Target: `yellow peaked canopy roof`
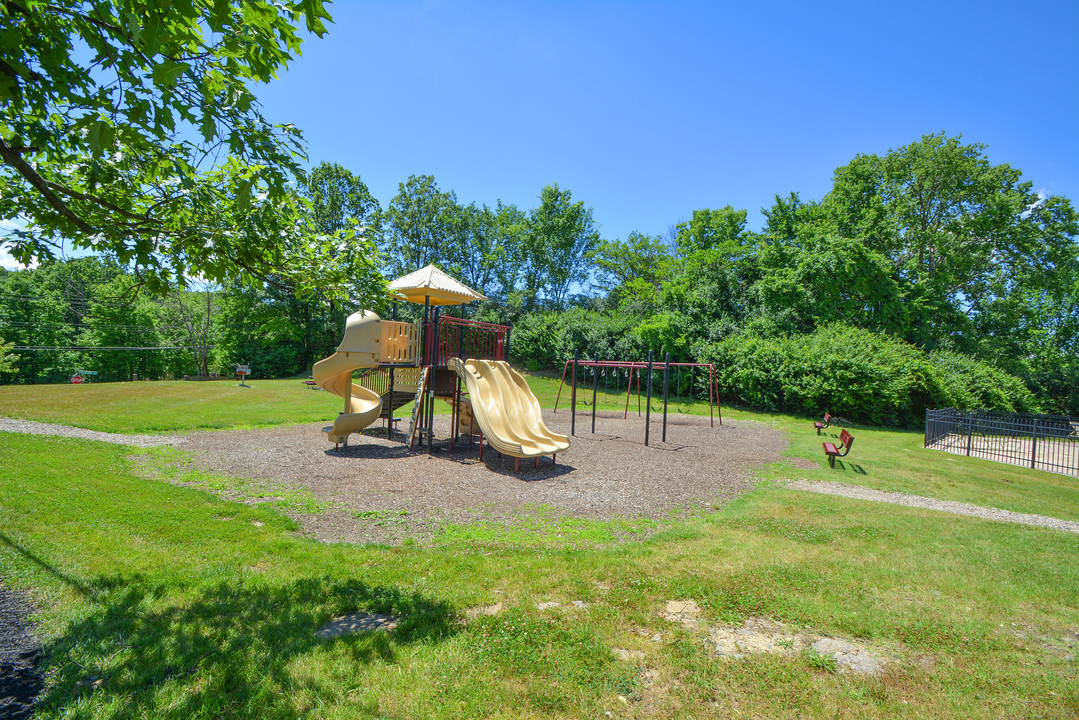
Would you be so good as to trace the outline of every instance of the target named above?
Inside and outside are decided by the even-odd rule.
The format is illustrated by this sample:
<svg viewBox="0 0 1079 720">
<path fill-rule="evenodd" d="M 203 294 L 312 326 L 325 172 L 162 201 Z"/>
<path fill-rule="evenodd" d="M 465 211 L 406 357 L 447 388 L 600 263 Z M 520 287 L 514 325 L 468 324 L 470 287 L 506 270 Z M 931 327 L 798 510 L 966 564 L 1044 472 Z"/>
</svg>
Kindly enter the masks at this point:
<svg viewBox="0 0 1079 720">
<path fill-rule="evenodd" d="M 417 271 L 388 283 L 391 294 L 413 303 L 424 304 L 428 297 L 431 305 L 458 305 L 486 299 L 486 297 L 454 279 L 435 265 L 431 264 Z"/>
</svg>

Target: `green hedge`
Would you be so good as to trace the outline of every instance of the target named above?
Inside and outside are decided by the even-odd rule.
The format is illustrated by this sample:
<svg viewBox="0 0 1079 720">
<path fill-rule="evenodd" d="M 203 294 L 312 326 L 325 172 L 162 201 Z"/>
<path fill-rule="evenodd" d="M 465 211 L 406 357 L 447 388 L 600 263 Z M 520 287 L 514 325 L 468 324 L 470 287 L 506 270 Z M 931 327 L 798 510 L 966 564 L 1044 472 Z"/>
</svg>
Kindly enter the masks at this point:
<svg viewBox="0 0 1079 720">
<path fill-rule="evenodd" d="M 612 315 L 582 308 L 572 308 L 564 312 L 533 313 L 521 317 L 513 326 L 511 338 L 511 359 L 533 370 L 546 369 L 561 370 L 566 360 L 572 359 L 575 349 L 580 351 L 582 359 L 616 359 L 637 360 L 642 357 L 642 343 L 636 329 L 637 319 L 623 315 Z"/>
<path fill-rule="evenodd" d="M 942 407 L 1020 411 L 1037 411 L 1034 396 L 1019 379 L 978 360 L 950 352 L 926 354 L 908 343 L 861 329 L 834 324 L 808 335 L 769 337 L 743 332 L 700 349 L 701 361 L 715 363 L 721 390 L 729 399 L 762 410 L 795 412 L 813 415 L 829 412 L 872 425 L 920 426 L 927 408 Z"/>
</svg>

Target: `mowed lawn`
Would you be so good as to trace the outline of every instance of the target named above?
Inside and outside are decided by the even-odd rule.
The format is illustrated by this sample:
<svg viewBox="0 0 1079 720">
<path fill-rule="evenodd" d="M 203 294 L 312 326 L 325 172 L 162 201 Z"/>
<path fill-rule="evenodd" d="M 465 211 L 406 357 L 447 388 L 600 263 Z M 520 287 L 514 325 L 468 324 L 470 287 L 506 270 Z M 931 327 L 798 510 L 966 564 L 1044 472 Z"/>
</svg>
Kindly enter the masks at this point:
<svg viewBox="0 0 1079 720">
<path fill-rule="evenodd" d="M 677 523 L 645 542 L 525 546 L 495 537 L 464 544 L 456 532 L 429 546 L 367 547 L 321 544 L 296 536 L 294 523 L 269 508 L 227 502 L 211 494 L 154 479 L 162 454 L 82 441 L 0 433 L 0 574 L 6 587 L 28 590 L 38 602 L 48 682 L 39 716 L 62 718 L 309 717 L 313 718 L 770 717 L 1075 717 L 1079 712 L 1079 535 L 795 491 L 779 482 L 789 478 L 826 479 L 1079 520 L 1079 482 L 1071 478 L 923 450 L 919 434 L 858 426 L 850 461 L 830 470 L 808 419 L 724 411 L 727 420 L 760 420 L 788 431 L 788 459 L 767 469 L 759 488 L 717 512 Z M 262 396 L 221 383 L 136 383 L 89 386 L 96 394 L 74 395 L 67 386 L 0 388 L 0 414 L 120 432 L 161 432 L 321 421 L 337 414 L 337 399 L 293 381 L 253 381 Z M 762 617 L 800 631 L 854 642 L 885 662 L 878 677 L 839 672 L 834 662 L 812 651 L 763 653 L 733 660 L 716 654 L 714 632 Z M 396 630 L 321 640 L 315 632 L 334 616 L 356 611 L 399 616 Z M 694 601 L 701 613 L 693 622 L 664 616 L 671 601 Z M 534 389 L 548 408 L 558 380 L 531 378 Z M 625 402 L 612 394 L 599 407 Z"/>
<path fill-rule="evenodd" d="M 312 389 L 300 379 L 283 380 L 252 380 L 243 388 L 236 380 L 136 382 L 10 386 L 0 386 L 0 416 L 15 417 L 117 433 L 166 433 L 193 430 L 226 429 L 324 421 L 333 418 L 340 409 L 341 401 L 336 397 L 319 389 Z"/>
</svg>

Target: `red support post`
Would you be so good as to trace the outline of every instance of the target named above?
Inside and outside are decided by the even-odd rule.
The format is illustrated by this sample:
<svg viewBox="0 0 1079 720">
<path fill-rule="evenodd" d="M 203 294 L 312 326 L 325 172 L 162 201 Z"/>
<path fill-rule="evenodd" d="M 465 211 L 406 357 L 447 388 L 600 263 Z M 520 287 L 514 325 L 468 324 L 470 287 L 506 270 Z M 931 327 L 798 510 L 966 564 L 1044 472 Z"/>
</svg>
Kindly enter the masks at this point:
<svg viewBox="0 0 1079 720">
<path fill-rule="evenodd" d="M 641 409 L 640 386 L 640 373 L 638 373 L 637 378 L 637 384 L 638 406 L 638 416 L 641 417 Z"/>
<path fill-rule="evenodd" d="M 713 400 L 714 376 L 714 366 L 710 366 L 709 396 L 710 410 L 710 415 L 711 427 L 714 427 L 713 408 Z"/>
<path fill-rule="evenodd" d="M 556 396 L 556 402 L 552 411 L 552 413 L 556 413 L 560 396 L 561 390 L 564 384 L 564 377 L 568 368 L 570 361 L 566 361 L 564 365 L 564 369 L 561 377 L 559 390 Z"/>
</svg>

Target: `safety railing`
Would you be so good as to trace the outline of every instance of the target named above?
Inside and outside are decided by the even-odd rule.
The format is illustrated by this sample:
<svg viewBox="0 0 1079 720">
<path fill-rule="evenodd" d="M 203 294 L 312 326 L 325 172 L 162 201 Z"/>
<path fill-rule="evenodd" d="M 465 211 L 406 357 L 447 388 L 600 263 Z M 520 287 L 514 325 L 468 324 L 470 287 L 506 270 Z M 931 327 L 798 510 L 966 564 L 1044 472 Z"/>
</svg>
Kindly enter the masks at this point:
<svg viewBox="0 0 1079 720">
<path fill-rule="evenodd" d="M 386 363 L 416 365 L 420 363 L 420 348 L 421 324 L 382 320 L 381 324 L 380 353 L 380 361 Z"/>
<path fill-rule="evenodd" d="M 437 323 L 432 323 L 428 335 L 427 357 L 432 359 L 428 363 L 444 367 L 452 356 L 464 359 L 507 360 L 510 327 L 489 323 L 446 316 L 441 316 Z"/>
<path fill-rule="evenodd" d="M 414 399 L 421 369 L 418 365 L 413 367 L 374 367 L 367 370 L 357 379 L 358 384 L 374 392 L 383 399 L 383 407 L 381 417 L 386 418 L 391 416 L 392 411 L 406 404 Z"/>
<path fill-rule="evenodd" d="M 962 411 L 950 408 L 926 410 L 924 447 L 1079 477 L 1079 418 L 1074 417 L 985 411 Z"/>
<path fill-rule="evenodd" d="M 380 349 L 380 363 L 399 365 L 419 365 L 426 357 L 426 363 L 444 367 L 452 356 L 467 359 L 507 360 L 508 354 L 510 327 L 489 323 L 446 316 L 441 316 L 436 321 L 429 323 L 426 342 L 426 352 L 421 355 L 421 340 L 423 324 L 383 320 L 381 324 Z"/>
</svg>

